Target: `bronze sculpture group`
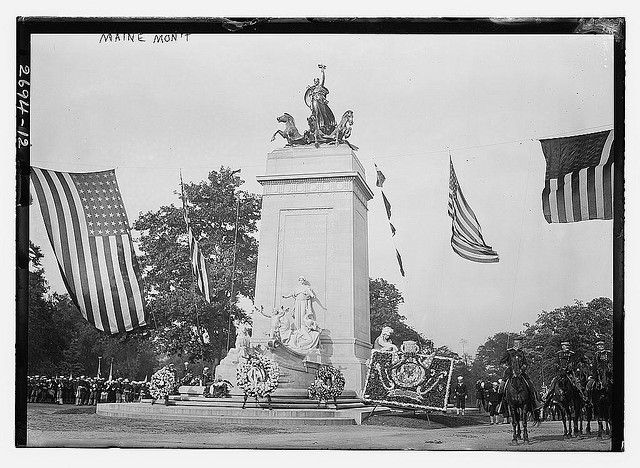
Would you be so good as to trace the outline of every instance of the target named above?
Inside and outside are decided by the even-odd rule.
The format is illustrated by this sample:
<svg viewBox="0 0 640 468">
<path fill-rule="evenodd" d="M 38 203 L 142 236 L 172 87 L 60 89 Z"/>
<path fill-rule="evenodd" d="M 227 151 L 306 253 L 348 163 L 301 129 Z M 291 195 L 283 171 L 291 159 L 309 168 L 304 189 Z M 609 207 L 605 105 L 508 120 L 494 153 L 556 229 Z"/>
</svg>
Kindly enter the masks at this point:
<svg viewBox="0 0 640 468">
<path fill-rule="evenodd" d="M 287 145 L 292 146 L 308 145 L 313 144 L 318 148 L 321 143 L 332 144 L 346 143 L 354 150 L 359 149 L 347 141 L 350 136 L 353 123 L 353 110 L 346 110 L 337 125 L 334 115 L 329 106 L 326 97 L 329 91 L 324 85 L 326 65 L 318 65 L 322 73 L 322 80 L 315 78 L 313 84 L 307 87 L 304 97 L 304 101 L 311 111 L 311 115 L 307 118 L 308 128 L 302 135 L 297 128 L 293 116 L 287 112 L 277 118 L 277 121 L 285 124 L 285 129 L 276 131 L 273 135 L 271 141 L 274 141 L 277 135 L 287 140 Z"/>
</svg>

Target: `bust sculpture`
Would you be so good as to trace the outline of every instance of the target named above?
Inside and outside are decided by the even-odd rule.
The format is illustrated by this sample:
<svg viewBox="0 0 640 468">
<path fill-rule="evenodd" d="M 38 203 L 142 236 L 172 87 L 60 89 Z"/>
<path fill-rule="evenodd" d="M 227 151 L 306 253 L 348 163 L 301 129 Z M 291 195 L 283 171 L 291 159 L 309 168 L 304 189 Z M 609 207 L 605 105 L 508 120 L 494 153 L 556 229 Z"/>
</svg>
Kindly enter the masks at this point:
<svg viewBox="0 0 640 468">
<path fill-rule="evenodd" d="M 398 352 L 398 347 L 391 342 L 390 338 L 393 331 L 392 327 L 384 326 L 379 336 L 374 340 L 373 348 L 377 350 L 385 351 Z"/>
</svg>

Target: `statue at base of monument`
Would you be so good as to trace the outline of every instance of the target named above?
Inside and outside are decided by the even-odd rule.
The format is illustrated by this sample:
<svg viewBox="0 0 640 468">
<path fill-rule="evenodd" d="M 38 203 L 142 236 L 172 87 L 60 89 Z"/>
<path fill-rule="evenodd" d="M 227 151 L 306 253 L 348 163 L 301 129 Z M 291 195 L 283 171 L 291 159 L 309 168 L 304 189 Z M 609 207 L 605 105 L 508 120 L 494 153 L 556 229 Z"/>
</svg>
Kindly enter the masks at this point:
<svg viewBox="0 0 640 468">
<path fill-rule="evenodd" d="M 258 311 L 263 316 L 270 319 L 270 329 L 269 333 L 270 341 L 276 347 L 280 342 L 285 344 L 289 342 L 293 329 L 293 318 L 290 313 L 290 309 L 282 306 L 278 309 L 274 309 L 272 313 L 270 314 L 265 313 L 263 305 L 259 308 L 254 306 L 254 311 Z"/>
<path fill-rule="evenodd" d="M 392 327 L 384 326 L 380 334 L 375 340 L 373 345 L 373 349 L 384 351 L 398 352 L 398 347 L 389 340 L 393 331 Z"/>
<path fill-rule="evenodd" d="M 239 357 L 243 357 L 246 356 L 250 347 L 250 339 L 249 330 L 251 329 L 251 325 L 245 322 L 241 322 L 240 320 L 234 320 L 234 326 L 236 330 L 236 337 L 234 347 Z"/>
<path fill-rule="evenodd" d="M 319 346 L 320 336 L 322 330 L 317 323 L 315 319 L 311 314 L 307 314 L 303 319 L 301 327 L 298 329 L 293 331 L 287 345 L 291 349 L 301 352 L 309 351 L 318 347 Z"/>
</svg>

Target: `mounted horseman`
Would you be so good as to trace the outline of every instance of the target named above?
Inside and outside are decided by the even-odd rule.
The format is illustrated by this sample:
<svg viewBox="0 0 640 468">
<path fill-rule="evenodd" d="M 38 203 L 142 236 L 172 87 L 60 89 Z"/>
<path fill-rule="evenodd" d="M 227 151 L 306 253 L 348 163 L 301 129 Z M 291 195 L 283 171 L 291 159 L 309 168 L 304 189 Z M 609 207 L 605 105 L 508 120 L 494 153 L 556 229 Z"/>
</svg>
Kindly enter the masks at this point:
<svg viewBox="0 0 640 468">
<path fill-rule="evenodd" d="M 538 411 L 542 408 L 543 404 L 539 397 L 539 393 L 527 374 L 526 371 L 529 366 L 529 362 L 525 353 L 522 349 L 522 337 L 519 335 L 513 338 L 513 346 L 507 350 L 501 359 L 499 364 L 506 364 L 506 368 L 504 372 L 504 379 L 506 383 L 514 374 L 514 366 L 518 367 L 520 371 L 520 374 L 524 380 L 530 393 L 532 404 L 532 413 Z"/>
<path fill-rule="evenodd" d="M 583 392 L 582 386 L 575 374 L 576 364 L 576 353 L 570 349 L 570 341 L 562 341 L 561 348 L 557 353 L 558 367 L 558 372 L 551 382 L 549 391 L 545 397 L 544 407 L 555 404 L 560 411 L 564 429 L 564 436 L 572 437 L 572 431 L 571 422 L 573 419 L 573 431 L 577 437 L 578 431 L 578 421 L 582 412 L 586 398 Z"/>
<path fill-rule="evenodd" d="M 597 348 L 594 354 L 592 361 L 591 376 L 593 377 L 588 383 L 586 387 L 586 392 L 592 407 L 594 415 L 597 419 L 598 423 L 598 437 L 601 438 L 603 430 L 603 420 L 605 423 L 605 432 L 609 435 L 610 416 L 612 372 L 611 359 L 611 352 L 605 348 L 605 341 L 599 341 L 595 344 Z"/>
<path fill-rule="evenodd" d="M 537 392 L 526 371 L 529 364 L 526 355 L 522 349 L 522 337 L 516 336 L 513 341 L 513 347 L 509 347 L 499 363 L 507 365 L 504 375 L 505 379 L 503 404 L 507 403 L 513 429 L 513 436 L 512 443 L 517 444 L 517 439 L 522 438 L 525 443 L 529 442 L 527 427 L 527 415 L 531 414 L 535 423 L 540 424 L 540 414 L 539 410 L 542 406 Z M 521 436 L 520 422 L 523 427 Z"/>
</svg>

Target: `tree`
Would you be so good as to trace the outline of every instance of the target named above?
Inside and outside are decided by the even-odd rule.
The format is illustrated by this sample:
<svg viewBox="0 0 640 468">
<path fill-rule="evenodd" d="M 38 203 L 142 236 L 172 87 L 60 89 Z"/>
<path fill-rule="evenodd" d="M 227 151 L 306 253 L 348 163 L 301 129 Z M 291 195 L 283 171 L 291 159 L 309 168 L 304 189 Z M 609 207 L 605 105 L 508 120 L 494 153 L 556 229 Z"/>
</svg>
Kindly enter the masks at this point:
<svg viewBox="0 0 640 468">
<path fill-rule="evenodd" d="M 244 181 L 228 168 L 221 167 L 220 171 L 211 171 L 207 180 L 183 185 L 189 204 L 189 221 L 201 251 L 210 264 L 209 274 L 212 303 L 208 303 L 198 293 L 194 293 L 187 235 L 182 206 L 163 206 L 159 210 L 143 213 L 134 224 L 134 229 L 140 231 L 140 260 L 143 272 L 143 279 L 152 328 L 152 338 L 158 352 L 168 355 L 177 354 L 191 361 L 211 356 L 215 362 L 226 354 L 227 340 L 233 339 L 228 334 L 229 315 L 243 318 L 243 312 L 234 305 L 239 294 L 253 299 L 257 261 L 257 241 L 254 237 L 260 215 L 261 200 L 259 196 L 238 189 Z M 233 298 L 230 292 L 233 263 L 233 254 L 237 200 L 240 199 L 235 280 Z M 209 343 L 203 338 L 204 330 L 209 338 Z M 234 304 L 230 311 L 230 303 Z"/>
<path fill-rule="evenodd" d="M 561 341 L 569 341 L 574 352 L 576 361 L 586 365 L 590 364 L 595 348 L 595 343 L 600 340 L 604 340 L 609 350 L 612 346 L 613 318 L 613 304 L 610 298 L 600 297 L 587 302 L 577 301 L 572 305 L 568 305 L 549 311 L 542 311 L 534 324 L 525 323 L 525 338 L 523 346 L 531 357 L 530 375 L 535 382 L 540 385 L 549 383 L 551 379 L 557 372 L 557 352 L 561 346 Z"/>
<path fill-rule="evenodd" d="M 529 359 L 530 363 L 527 373 L 539 389 L 544 384 L 548 384 L 557 372 L 557 351 L 561 349 L 561 341 L 569 341 L 575 354 L 576 361 L 586 364 L 590 363 L 597 340 L 604 340 L 610 350 L 612 343 L 613 305 L 611 300 L 604 297 L 596 298 L 585 304 L 581 301 L 549 311 L 542 311 L 534 324 L 525 323 L 523 348 Z M 498 363 L 508 346 L 512 344 L 514 333 L 501 332 L 494 335 L 478 348 L 472 367 L 473 373 L 483 380 L 487 379 L 494 380 L 502 376 L 504 368 Z"/>
<path fill-rule="evenodd" d="M 371 338 L 372 342 L 379 336 L 384 326 L 389 326 L 394 329 L 392 340 L 400 343 L 409 340 L 418 342 L 421 346 L 426 344 L 427 340 L 418 332 L 405 323 L 406 318 L 398 313 L 399 305 L 405 301 L 400 292 L 394 284 L 388 282 L 382 278 L 376 279 L 370 279 L 369 292 L 370 290 L 370 318 Z"/>
<path fill-rule="evenodd" d="M 114 356 L 114 367 L 117 375 L 134 379 L 141 379 L 152 371 L 157 365 L 151 342 L 147 339 L 148 332 L 124 333 L 112 336 L 99 331 L 87 322 L 67 294 L 48 294 L 49 289 L 41 264 L 42 254 L 39 247 L 30 242 L 30 258 L 31 262 L 30 277 L 28 323 L 28 370 L 29 374 L 54 375 L 80 375 L 95 376 L 97 371 L 98 355 L 103 358 L 102 375 L 107 376 L 109 360 Z"/>
</svg>

